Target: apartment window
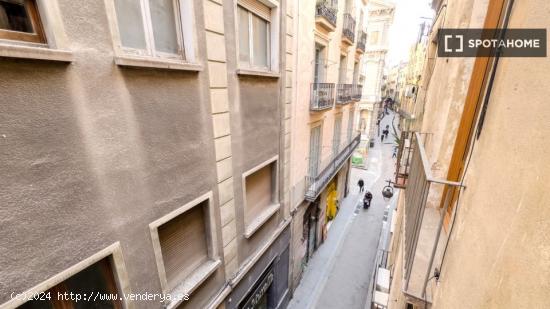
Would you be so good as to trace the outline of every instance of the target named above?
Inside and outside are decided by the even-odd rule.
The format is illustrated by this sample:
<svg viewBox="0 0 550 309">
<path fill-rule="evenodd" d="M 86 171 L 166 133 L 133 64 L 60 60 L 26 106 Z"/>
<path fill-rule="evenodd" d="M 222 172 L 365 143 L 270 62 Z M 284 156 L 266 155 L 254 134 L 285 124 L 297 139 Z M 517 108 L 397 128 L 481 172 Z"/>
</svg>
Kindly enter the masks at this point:
<svg viewBox="0 0 550 309">
<path fill-rule="evenodd" d="M 323 83 L 325 80 L 325 47 L 321 45 L 317 44 L 316 43 L 315 50 L 315 56 L 314 77 L 314 83 Z"/>
<path fill-rule="evenodd" d="M 352 83 L 356 85 L 359 77 L 359 62 L 355 62 L 354 64 L 353 75 L 353 79 Z"/>
<path fill-rule="evenodd" d="M 41 300 L 33 300 L 25 303 L 18 308 L 24 309 L 45 308 L 59 309 L 72 308 L 81 308 L 86 307 L 82 301 L 78 302 L 69 298 L 58 297 L 59 294 L 66 295 L 87 295 L 118 295 L 119 297 L 113 300 L 109 299 L 96 299 L 88 304 L 94 308 L 123 308 L 119 300 L 121 296 L 117 291 L 117 287 L 112 270 L 110 258 L 104 258 L 44 292 L 36 294 Z"/>
<path fill-rule="evenodd" d="M 213 244 L 217 236 L 214 229 L 214 221 L 211 209 L 211 193 L 207 193 L 150 224 L 151 233 L 162 287 L 165 293 L 173 292 L 190 294 L 208 277 L 218 268 L 221 263 L 217 256 L 216 248 Z"/>
<path fill-rule="evenodd" d="M 348 119 L 348 141 L 351 141 L 352 137 L 353 130 L 354 112 L 354 110 L 352 109 L 350 109 Z"/>
<path fill-rule="evenodd" d="M 271 9 L 258 1 L 252 0 L 238 0 L 238 19 L 239 41 L 239 62 L 244 67 L 253 68 L 270 69 L 271 55 L 270 55 L 271 27 Z"/>
<path fill-rule="evenodd" d="M 29 42 L 34 43 L 44 43 L 46 42 L 41 22 L 36 5 L 35 1 L 31 0 L 0 0 L 0 39 Z"/>
<path fill-rule="evenodd" d="M 197 205 L 186 212 L 176 217 L 158 228 L 158 232 L 166 276 L 169 289 L 173 289 L 189 275 L 194 270 L 199 266 L 208 260 L 205 220 L 203 205 Z"/>
<path fill-rule="evenodd" d="M 319 171 L 319 165 L 321 145 L 321 125 L 312 128 L 310 134 L 310 139 L 309 162 L 309 167 L 308 174 L 312 177 L 316 177 Z"/>
<path fill-rule="evenodd" d="M 342 84 L 346 84 L 347 76 L 347 58 L 346 56 L 342 56 L 340 57 L 339 76 L 339 83 Z"/>
<path fill-rule="evenodd" d="M 245 236 L 249 237 L 265 222 L 270 218 L 279 207 L 277 196 L 277 162 L 275 158 L 246 173 L 244 177 L 245 205 L 245 219 L 246 227 Z"/>
<path fill-rule="evenodd" d="M 337 116 L 336 116 L 334 124 L 333 143 L 333 158 L 334 156 L 335 158 L 339 151 L 339 148 L 341 140 L 341 132 L 342 116 L 341 115 Z"/>
<path fill-rule="evenodd" d="M 182 59 L 185 57 L 184 46 L 182 31 L 181 5 L 180 0 L 114 0 L 120 43 L 122 51 L 128 54 L 153 57 Z"/>
</svg>

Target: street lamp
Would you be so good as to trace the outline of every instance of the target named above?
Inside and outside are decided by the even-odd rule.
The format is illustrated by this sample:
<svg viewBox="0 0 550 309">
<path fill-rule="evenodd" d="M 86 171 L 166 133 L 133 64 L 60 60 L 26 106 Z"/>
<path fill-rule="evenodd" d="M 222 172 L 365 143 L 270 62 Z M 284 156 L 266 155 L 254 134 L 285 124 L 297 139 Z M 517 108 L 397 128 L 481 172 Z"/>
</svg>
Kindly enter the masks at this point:
<svg viewBox="0 0 550 309">
<path fill-rule="evenodd" d="M 382 189 L 382 193 L 383 197 L 386 202 L 390 200 L 393 196 L 394 192 L 394 187 L 393 189 L 392 184 L 394 184 L 391 180 L 387 180 L 388 184 Z"/>
</svg>

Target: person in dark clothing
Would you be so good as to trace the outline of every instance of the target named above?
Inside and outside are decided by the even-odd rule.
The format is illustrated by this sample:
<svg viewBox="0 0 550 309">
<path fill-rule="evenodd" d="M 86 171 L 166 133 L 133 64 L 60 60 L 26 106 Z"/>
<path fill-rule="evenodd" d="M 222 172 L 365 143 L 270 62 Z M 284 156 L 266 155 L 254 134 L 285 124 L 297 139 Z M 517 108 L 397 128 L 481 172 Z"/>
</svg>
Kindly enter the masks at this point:
<svg viewBox="0 0 550 309">
<path fill-rule="evenodd" d="M 358 184 L 360 192 L 363 192 L 364 188 L 364 181 L 361 179 L 359 179 Z"/>
<path fill-rule="evenodd" d="M 383 142 L 385 135 L 383 134 L 379 137 L 381 137 L 381 142 Z"/>
<path fill-rule="evenodd" d="M 364 196 L 363 201 L 363 207 L 366 209 L 370 207 L 371 201 L 373 197 L 372 193 L 369 191 L 367 191 Z"/>
</svg>

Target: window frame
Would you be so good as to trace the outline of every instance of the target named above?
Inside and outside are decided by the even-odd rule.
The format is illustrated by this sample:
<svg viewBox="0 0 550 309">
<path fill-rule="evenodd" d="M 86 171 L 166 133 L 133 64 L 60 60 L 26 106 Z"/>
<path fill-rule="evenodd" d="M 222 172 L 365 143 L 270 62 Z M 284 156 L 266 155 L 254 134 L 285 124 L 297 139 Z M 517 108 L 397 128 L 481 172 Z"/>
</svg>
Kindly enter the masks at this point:
<svg viewBox="0 0 550 309">
<path fill-rule="evenodd" d="M 267 20 L 244 7 L 238 4 L 238 8 L 246 11 L 248 18 L 247 29 L 248 27 L 248 62 L 244 62 L 240 60 L 240 48 L 239 51 L 239 55 L 238 59 L 239 63 L 239 66 L 248 69 L 256 69 L 270 71 L 271 69 L 271 21 Z M 267 53 L 266 58 L 267 62 L 267 66 L 259 66 L 254 64 L 254 36 L 253 17 L 256 17 L 266 22 L 267 25 L 266 30 L 267 43 L 266 50 Z M 240 35 L 240 19 L 238 19 L 237 27 Z M 237 45 L 240 46 L 240 44 Z"/>
<path fill-rule="evenodd" d="M 311 124 L 309 130 L 308 154 L 307 158 L 308 162 L 306 175 L 310 177 L 317 177 L 319 173 L 322 168 L 323 144 L 323 131 L 324 127 L 323 125 L 323 121 L 318 121 Z M 313 170 L 312 169 L 312 154 L 313 148 L 312 150 L 311 145 L 312 131 L 317 128 L 319 129 L 319 142 L 317 147 L 315 151 L 317 155 L 317 159 L 315 163 L 316 167 L 315 170 L 315 174 L 312 174 Z"/>
<path fill-rule="evenodd" d="M 190 294 L 197 288 L 221 266 L 221 259 L 219 254 L 217 232 L 218 228 L 216 224 L 212 190 L 193 200 L 163 216 L 149 224 L 150 233 L 158 272 L 160 282 L 163 293 L 168 294 L 172 293 L 179 294 Z M 188 278 L 177 284 L 174 289 L 169 287 L 164 264 L 158 230 L 159 227 L 191 209 L 195 207 L 200 207 L 205 201 L 207 205 L 204 210 L 205 229 L 208 260 L 195 269 Z"/>
<path fill-rule="evenodd" d="M 39 13 L 37 5 L 36 0 L 21 0 L 27 13 L 29 14 L 29 18 L 33 27 L 34 33 L 30 33 L 10 30 L 0 29 L 0 39 L 5 40 L 17 42 L 21 42 L 41 44 L 46 44 L 47 40 L 44 31 L 42 20 Z"/>
<path fill-rule="evenodd" d="M 255 232 L 261 228 L 280 208 L 279 187 L 279 156 L 276 155 L 242 174 L 243 211 L 243 219 L 245 231 L 244 234 L 245 238 L 251 238 Z M 246 221 L 248 208 L 247 207 L 247 201 L 246 178 L 265 167 L 270 165 L 274 163 L 272 174 L 273 183 L 272 184 L 272 202 L 254 219 L 249 222 Z"/>
<path fill-rule="evenodd" d="M 237 74 L 242 75 L 261 75 L 261 73 L 270 73 L 274 75 L 264 75 L 270 77 L 278 77 L 279 67 L 279 41 L 280 31 L 279 27 L 280 21 L 280 5 L 278 1 L 272 0 L 254 0 L 266 6 L 270 9 L 270 20 L 266 20 L 260 16 L 257 15 L 238 3 L 240 1 L 236 0 L 234 2 L 234 15 L 235 25 L 234 27 L 236 42 L 235 54 L 238 68 Z M 239 39 L 240 35 L 239 20 L 239 6 L 249 14 L 248 24 L 249 32 L 249 50 L 253 47 L 251 39 L 252 37 L 250 29 L 252 25 L 250 18 L 250 13 L 267 22 L 268 26 L 268 35 L 267 40 L 268 44 L 267 49 L 267 67 L 255 66 L 252 61 L 252 53 L 249 51 L 250 54 L 248 63 L 240 60 L 240 48 Z"/>
<path fill-rule="evenodd" d="M 115 2 L 117 0 L 105 0 L 112 41 L 115 48 L 115 60 L 122 59 L 116 63 L 120 65 L 141 66 L 156 66 L 163 67 L 160 62 L 177 63 L 196 63 L 196 45 L 197 39 L 196 35 L 195 14 L 192 0 L 171 0 L 173 4 L 176 36 L 179 52 L 175 54 L 159 51 L 155 47 L 154 31 L 149 4 L 150 0 L 139 0 L 139 4 L 145 44 L 145 49 L 141 49 L 123 46 L 118 21 L 118 17 Z M 149 64 L 139 63 L 139 60 L 151 61 L 157 63 Z M 133 58 L 138 60 L 137 65 L 132 62 Z M 180 67 L 166 67 L 169 68 L 177 69 Z"/>
<path fill-rule="evenodd" d="M 340 148 L 342 141 L 341 137 L 342 133 L 342 129 L 343 113 L 340 112 L 340 113 L 334 115 L 333 130 L 332 150 L 332 154 L 335 159 L 337 155 L 338 155 L 341 149 Z M 337 129 L 338 126 L 338 131 Z"/>
<path fill-rule="evenodd" d="M 29 289 L 20 293 L 27 295 L 36 295 L 52 288 L 84 270 L 90 266 L 105 259 L 109 259 L 113 277 L 117 288 L 117 292 L 121 294 L 127 295 L 131 294 L 130 283 L 124 262 L 120 242 L 116 242 L 72 266 Z M 22 305 L 28 301 L 28 299 L 23 297 L 15 297 L 7 302 L 0 305 L 8 307 L 17 307 Z M 123 297 L 121 298 L 122 308 L 134 308 L 133 304 Z"/>
</svg>

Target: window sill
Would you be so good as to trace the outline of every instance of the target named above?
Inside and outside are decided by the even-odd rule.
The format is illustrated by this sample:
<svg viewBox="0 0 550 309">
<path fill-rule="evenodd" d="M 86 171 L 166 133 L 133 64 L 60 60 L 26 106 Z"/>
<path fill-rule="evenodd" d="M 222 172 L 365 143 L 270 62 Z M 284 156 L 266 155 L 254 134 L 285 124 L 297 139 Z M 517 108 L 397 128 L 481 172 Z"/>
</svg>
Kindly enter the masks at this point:
<svg viewBox="0 0 550 309">
<path fill-rule="evenodd" d="M 277 204 L 273 204 L 271 205 L 266 209 L 253 221 L 247 226 L 246 225 L 244 236 L 248 239 L 266 222 L 280 209 L 280 205 L 278 202 Z"/>
<path fill-rule="evenodd" d="M 73 61 L 73 55 L 71 51 L 57 49 L 53 49 L 46 47 L 25 46 L 12 44 L 0 43 L 0 57 L 12 58 L 27 59 L 37 60 L 52 61 L 69 63 Z"/>
<path fill-rule="evenodd" d="M 218 259 L 214 260 L 210 260 L 204 263 L 195 270 L 186 280 L 181 283 L 175 288 L 169 292 L 175 300 L 167 304 L 166 308 L 169 309 L 174 308 L 181 304 L 184 299 L 178 300 L 179 295 L 189 295 L 207 279 L 211 275 L 220 267 L 221 263 L 222 262 Z"/>
<path fill-rule="evenodd" d="M 127 56 L 115 56 L 115 63 L 120 66 L 134 67 L 151 68 L 165 69 L 172 70 L 178 70 L 187 71 L 198 72 L 203 70 L 203 66 L 199 64 L 195 63 L 190 63 L 181 61 L 164 59 L 146 58 Z"/>
<path fill-rule="evenodd" d="M 246 76 L 256 76 L 274 78 L 279 78 L 280 74 L 273 71 L 258 70 L 250 69 L 238 69 L 237 71 L 237 75 Z"/>
</svg>

